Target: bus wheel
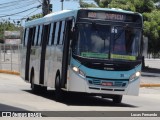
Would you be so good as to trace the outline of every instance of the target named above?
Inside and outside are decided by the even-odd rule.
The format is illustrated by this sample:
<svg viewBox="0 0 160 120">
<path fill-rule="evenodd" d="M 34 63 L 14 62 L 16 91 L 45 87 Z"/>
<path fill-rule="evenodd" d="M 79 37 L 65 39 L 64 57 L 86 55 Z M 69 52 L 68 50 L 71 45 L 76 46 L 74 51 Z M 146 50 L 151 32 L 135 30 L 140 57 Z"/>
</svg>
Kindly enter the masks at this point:
<svg viewBox="0 0 160 120">
<path fill-rule="evenodd" d="M 32 92 L 36 93 L 37 91 L 38 93 L 38 85 L 35 85 L 34 82 L 34 75 L 31 75 L 31 88 Z"/>
<path fill-rule="evenodd" d="M 122 95 L 115 95 L 113 98 L 113 102 L 116 103 L 121 103 L 122 99 Z"/>
<path fill-rule="evenodd" d="M 62 101 L 64 97 L 64 90 L 63 92 L 60 86 L 60 79 L 59 75 L 56 76 L 55 85 L 55 99 L 58 101 Z"/>
<path fill-rule="evenodd" d="M 34 84 L 34 75 L 32 75 L 31 78 L 31 89 L 33 92 L 34 93 L 45 93 L 47 91 L 47 87 L 43 87 L 39 85 Z"/>
</svg>

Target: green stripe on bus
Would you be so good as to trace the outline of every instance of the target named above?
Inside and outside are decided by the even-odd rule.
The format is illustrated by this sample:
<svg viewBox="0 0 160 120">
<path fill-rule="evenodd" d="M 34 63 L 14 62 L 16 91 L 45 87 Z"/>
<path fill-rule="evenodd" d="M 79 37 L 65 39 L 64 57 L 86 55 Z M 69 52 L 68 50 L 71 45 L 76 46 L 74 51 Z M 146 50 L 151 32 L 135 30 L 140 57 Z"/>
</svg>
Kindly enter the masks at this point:
<svg viewBox="0 0 160 120">
<path fill-rule="evenodd" d="M 81 56 L 91 58 L 98 58 L 107 59 L 108 58 L 108 54 L 101 53 L 97 53 L 87 52 L 81 52 Z"/>
<path fill-rule="evenodd" d="M 114 59 L 119 59 L 132 60 L 136 60 L 136 57 L 134 56 L 124 55 L 112 54 L 111 53 L 111 58 Z"/>
</svg>

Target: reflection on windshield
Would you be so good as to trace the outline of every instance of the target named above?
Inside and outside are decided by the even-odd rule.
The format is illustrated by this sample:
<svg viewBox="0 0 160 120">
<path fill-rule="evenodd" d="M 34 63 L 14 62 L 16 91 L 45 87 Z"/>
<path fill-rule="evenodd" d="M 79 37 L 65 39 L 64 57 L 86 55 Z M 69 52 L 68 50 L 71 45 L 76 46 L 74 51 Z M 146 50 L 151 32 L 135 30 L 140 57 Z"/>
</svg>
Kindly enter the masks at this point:
<svg viewBox="0 0 160 120">
<path fill-rule="evenodd" d="M 139 29 L 135 29 L 131 28 L 124 29 L 123 27 L 116 27 L 111 29 L 114 29 L 114 38 L 112 46 L 112 50 L 111 53 L 114 54 L 123 55 L 138 56 L 139 51 L 141 34 Z"/>
<path fill-rule="evenodd" d="M 142 30 L 129 27 L 128 28 L 120 26 L 116 27 L 116 26 L 103 25 L 97 24 L 86 24 L 82 23 L 84 24 L 77 24 L 76 29 L 77 36 L 75 40 L 74 39 L 73 50 L 73 54 L 84 57 L 89 58 L 109 59 L 130 60 L 136 60 L 136 58 L 139 54 L 140 50 L 141 32 L 141 31 Z"/>
<path fill-rule="evenodd" d="M 74 51 L 75 54 L 78 55 L 85 57 L 93 58 L 97 58 L 106 59 L 108 58 L 109 50 L 110 32 L 110 27 L 106 25 L 90 24 L 77 24 L 78 32 L 78 39 L 75 44 Z"/>
</svg>

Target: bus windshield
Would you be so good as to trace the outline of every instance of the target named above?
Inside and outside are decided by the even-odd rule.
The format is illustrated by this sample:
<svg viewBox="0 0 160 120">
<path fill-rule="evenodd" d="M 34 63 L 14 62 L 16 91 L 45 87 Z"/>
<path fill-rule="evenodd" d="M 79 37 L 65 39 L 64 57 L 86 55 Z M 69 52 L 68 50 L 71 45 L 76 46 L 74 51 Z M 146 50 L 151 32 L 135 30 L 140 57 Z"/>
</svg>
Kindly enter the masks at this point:
<svg viewBox="0 0 160 120">
<path fill-rule="evenodd" d="M 141 34 L 141 30 L 139 29 L 129 27 L 125 27 L 119 26 L 117 27 L 113 27 L 112 30 L 111 30 L 114 35 L 112 42 L 111 49 L 111 59 L 121 59 L 132 60 L 136 60 L 137 55 L 138 56 L 140 49 Z"/>
<path fill-rule="evenodd" d="M 86 24 L 82 23 L 84 24 L 77 24 L 76 29 L 77 27 L 77 38 L 78 38 L 75 43 L 74 48 L 74 54 L 84 57 L 91 58 L 95 58 L 108 59 L 109 53 L 110 35 L 110 29 L 111 29 L 109 25 L 105 25 L 95 24 L 94 23 L 90 24 Z"/>
<path fill-rule="evenodd" d="M 141 30 L 139 29 L 129 27 L 117 26 L 119 27 L 114 26 L 98 24 L 94 23 L 90 24 L 86 23 L 80 23 L 76 25 L 77 36 L 75 41 L 74 43 L 73 52 L 75 55 L 87 58 L 105 59 L 109 59 L 128 60 L 136 60 L 137 55 L 138 56 L 140 48 Z"/>
</svg>

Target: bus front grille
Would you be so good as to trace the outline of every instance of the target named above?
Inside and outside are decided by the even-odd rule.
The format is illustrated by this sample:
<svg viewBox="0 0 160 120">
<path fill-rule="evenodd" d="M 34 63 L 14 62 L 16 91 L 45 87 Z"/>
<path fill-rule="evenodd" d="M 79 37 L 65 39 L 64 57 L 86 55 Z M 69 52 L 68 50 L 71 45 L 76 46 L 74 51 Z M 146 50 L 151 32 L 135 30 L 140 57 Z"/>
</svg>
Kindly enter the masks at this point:
<svg viewBox="0 0 160 120">
<path fill-rule="evenodd" d="M 92 85 L 99 85 L 97 86 L 101 85 L 100 86 L 102 85 L 103 87 L 102 83 L 108 83 L 108 82 L 112 84 L 113 87 L 125 87 L 126 86 L 128 82 L 127 81 L 123 81 L 109 80 L 111 81 L 107 80 L 93 79 L 92 80 L 88 80 L 88 83 Z"/>
</svg>

